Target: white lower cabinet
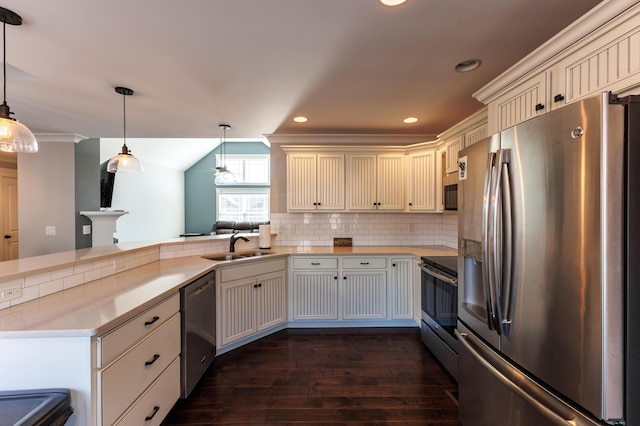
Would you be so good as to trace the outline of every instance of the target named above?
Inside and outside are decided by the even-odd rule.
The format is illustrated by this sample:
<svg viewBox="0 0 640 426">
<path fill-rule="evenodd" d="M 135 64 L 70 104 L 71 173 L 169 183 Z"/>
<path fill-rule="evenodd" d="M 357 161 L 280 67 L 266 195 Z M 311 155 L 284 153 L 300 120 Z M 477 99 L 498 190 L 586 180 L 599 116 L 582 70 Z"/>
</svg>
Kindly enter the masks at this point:
<svg viewBox="0 0 640 426">
<path fill-rule="evenodd" d="M 387 319 L 387 306 L 388 302 L 387 291 L 387 257 L 342 257 L 342 263 L 341 304 L 342 308 L 341 317 L 346 320 L 357 319 L 367 320 L 372 319 Z"/>
<path fill-rule="evenodd" d="M 413 265 L 414 261 L 410 256 L 405 258 L 391 258 L 390 277 L 390 295 L 391 315 L 392 319 L 409 319 L 413 318 L 414 311 L 413 306 L 414 282 L 415 278 Z"/>
<path fill-rule="evenodd" d="M 217 299 L 217 339 L 218 351 L 227 349 L 231 345 L 238 342 L 245 343 L 255 337 L 259 337 L 261 332 L 281 325 L 285 325 L 287 320 L 286 259 L 276 259 L 270 261 L 258 262 L 221 268 L 218 272 Z"/>
<path fill-rule="evenodd" d="M 413 325 L 414 288 L 411 257 L 397 259 L 384 256 L 332 256 L 320 257 L 292 256 L 291 267 L 292 284 L 290 290 L 290 322 L 296 327 L 296 323 L 312 326 L 330 326 L 334 323 L 338 326 L 352 326 L 357 324 L 384 325 L 394 321 L 399 325 Z"/>
<path fill-rule="evenodd" d="M 181 331 L 178 293 L 104 335 L 97 338 L 98 351 L 97 388 L 98 424 L 107 425 L 120 424 L 125 425 L 132 424 L 159 425 L 180 396 L 180 369 Z"/>
</svg>

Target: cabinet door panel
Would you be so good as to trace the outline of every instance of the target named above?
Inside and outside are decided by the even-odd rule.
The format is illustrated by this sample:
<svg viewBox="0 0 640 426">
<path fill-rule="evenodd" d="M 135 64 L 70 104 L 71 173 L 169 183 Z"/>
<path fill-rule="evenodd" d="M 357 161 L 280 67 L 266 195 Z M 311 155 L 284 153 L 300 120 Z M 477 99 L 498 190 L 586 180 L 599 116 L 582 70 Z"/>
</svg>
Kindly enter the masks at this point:
<svg viewBox="0 0 640 426">
<path fill-rule="evenodd" d="M 504 99 L 500 99 L 497 104 L 498 131 L 515 125 L 547 111 L 546 101 L 547 97 L 546 73 L 541 73 L 519 86 L 515 92 Z M 539 105 L 543 106 L 540 109 Z"/>
<path fill-rule="evenodd" d="M 295 211 L 314 210 L 317 199 L 316 189 L 317 185 L 316 178 L 316 158 L 315 154 L 296 154 L 287 156 L 287 191 L 288 207 L 290 211 Z"/>
<path fill-rule="evenodd" d="M 220 310 L 221 342 L 222 345 L 235 341 L 256 332 L 254 317 L 254 300 L 253 296 L 255 279 L 250 279 L 221 285 L 220 302 L 219 306 Z"/>
<path fill-rule="evenodd" d="M 436 208 L 435 159 L 435 150 L 431 150 L 427 152 L 414 154 L 409 157 L 409 186 L 408 209 L 411 211 L 434 211 Z"/>
<path fill-rule="evenodd" d="M 284 273 L 275 275 L 262 277 L 257 280 L 257 285 L 259 286 L 255 292 L 257 313 L 257 330 L 259 331 L 287 321 L 287 296 L 286 279 Z"/>
<path fill-rule="evenodd" d="M 386 272 L 382 271 L 372 272 L 361 273 L 349 272 L 343 274 L 342 291 L 342 319 L 385 319 L 387 316 L 387 299 Z"/>
<path fill-rule="evenodd" d="M 378 210 L 404 210 L 404 168 L 403 170 L 404 155 L 378 155 L 377 160 L 377 194 Z"/>
<path fill-rule="evenodd" d="M 376 197 L 376 155 L 349 155 L 349 208 L 355 210 L 375 210 L 374 202 L 377 202 Z"/>
<path fill-rule="evenodd" d="M 337 271 L 326 272 L 314 271 L 309 272 L 295 272 L 293 277 L 294 293 L 294 319 L 302 320 L 305 319 L 338 319 Z"/>
<path fill-rule="evenodd" d="M 343 154 L 318 154 L 317 159 L 317 202 L 320 204 L 317 206 L 319 210 L 344 210 L 345 206 L 345 163 Z"/>
<path fill-rule="evenodd" d="M 414 289 L 412 259 L 392 259 L 391 276 L 391 313 L 392 319 L 409 319 L 413 317 L 413 293 Z"/>
</svg>

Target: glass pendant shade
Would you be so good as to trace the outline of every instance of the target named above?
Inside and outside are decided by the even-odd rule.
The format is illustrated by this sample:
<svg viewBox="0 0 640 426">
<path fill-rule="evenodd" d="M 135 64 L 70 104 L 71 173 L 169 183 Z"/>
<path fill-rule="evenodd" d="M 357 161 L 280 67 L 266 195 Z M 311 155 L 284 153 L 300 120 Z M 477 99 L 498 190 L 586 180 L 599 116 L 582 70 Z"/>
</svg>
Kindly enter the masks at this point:
<svg viewBox="0 0 640 426">
<path fill-rule="evenodd" d="M 33 153 L 38 152 L 38 143 L 33 133 L 24 125 L 12 119 L 0 117 L 0 150 L 6 152 L 12 152 Z"/>
<path fill-rule="evenodd" d="M 123 172 L 128 173 L 139 173 L 144 171 L 142 165 L 138 159 L 132 155 L 126 144 L 126 101 L 125 103 L 126 96 L 130 96 L 134 93 L 131 89 L 123 87 L 116 87 L 115 91 L 119 94 L 123 95 L 123 126 L 124 140 L 121 152 L 110 159 L 107 165 L 107 171 L 111 173 Z"/>
<path fill-rule="evenodd" d="M 11 117 L 12 113 L 9 106 L 6 101 L 6 24 L 14 25 L 18 26 L 22 24 L 22 18 L 13 11 L 0 7 L 0 20 L 3 24 L 3 101 L 0 105 L 0 150 L 6 152 L 10 152 L 33 153 L 38 152 L 38 144 L 34 135 L 28 128 Z"/>
<path fill-rule="evenodd" d="M 216 171 L 214 181 L 214 185 L 222 185 L 235 184 L 237 181 L 235 176 L 232 172 L 227 169 L 226 162 L 226 130 L 231 129 L 230 125 L 226 124 L 220 124 L 219 126 L 223 131 L 223 137 L 220 146 L 221 155 L 220 159 L 221 165 L 216 167 Z"/>
<path fill-rule="evenodd" d="M 126 145 L 123 145 L 122 152 L 115 156 L 110 159 L 107 165 L 107 171 L 111 173 L 121 172 L 130 173 L 139 173 L 144 171 L 142 165 L 138 159 L 131 154 Z"/>
<path fill-rule="evenodd" d="M 214 182 L 216 185 L 220 185 L 231 184 L 236 183 L 236 178 L 234 174 L 227 169 L 226 166 L 216 167 L 216 172 Z"/>
</svg>

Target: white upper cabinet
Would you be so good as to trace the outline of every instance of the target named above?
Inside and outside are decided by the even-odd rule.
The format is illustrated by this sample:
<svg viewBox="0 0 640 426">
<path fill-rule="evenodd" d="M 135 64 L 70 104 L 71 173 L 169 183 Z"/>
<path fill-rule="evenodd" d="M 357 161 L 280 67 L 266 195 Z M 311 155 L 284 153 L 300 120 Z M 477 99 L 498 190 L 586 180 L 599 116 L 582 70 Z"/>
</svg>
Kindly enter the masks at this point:
<svg viewBox="0 0 640 426">
<path fill-rule="evenodd" d="M 348 209 L 361 211 L 372 210 L 395 210 L 400 211 L 404 209 L 404 154 L 348 154 L 347 158 L 348 164 Z"/>
<path fill-rule="evenodd" d="M 416 212 L 435 211 L 437 207 L 437 189 L 436 150 L 434 149 L 412 153 L 407 157 L 408 167 L 408 183 L 407 210 Z"/>
<path fill-rule="evenodd" d="M 489 109 L 497 119 L 498 131 L 515 125 L 547 111 L 548 106 L 547 97 L 547 73 L 541 73 L 526 81 L 513 90 L 505 94 L 491 103 Z"/>
<path fill-rule="evenodd" d="M 633 0 L 620 0 L 602 3 L 517 63 L 504 73 L 474 94 L 475 98 L 488 105 L 488 133 L 492 134 L 521 122 L 571 103 L 602 92 L 609 91 L 622 96 L 635 93 L 640 87 L 640 3 Z"/>
<path fill-rule="evenodd" d="M 324 154 L 297 153 L 287 155 L 287 182 L 288 210 L 292 212 L 299 211 L 309 211 L 322 210 L 339 211 L 345 209 L 345 168 L 344 154 L 336 154 L 330 153 Z"/>
</svg>

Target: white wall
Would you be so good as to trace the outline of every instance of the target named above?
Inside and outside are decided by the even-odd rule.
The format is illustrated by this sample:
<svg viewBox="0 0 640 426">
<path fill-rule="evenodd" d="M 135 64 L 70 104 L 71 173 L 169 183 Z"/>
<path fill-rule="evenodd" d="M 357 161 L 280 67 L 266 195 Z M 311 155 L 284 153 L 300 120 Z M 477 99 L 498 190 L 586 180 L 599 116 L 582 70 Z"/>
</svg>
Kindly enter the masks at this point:
<svg viewBox="0 0 640 426">
<path fill-rule="evenodd" d="M 136 174 L 124 173 L 116 173 L 111 210 L 127 210 L 129 214 L 121 217 L 116 223 L 117 231 L 115 235 L 120 242 L 157 240 L 177 237 L 184 232 L 184 172 L 169 169 L 141 159 L 144 169 L 143 173 Z"/>
<path fill-rule="evenodd" d="M 36 134 L 39 145 L 39 152 L 30 154 L 22 153 L 18 154 L 18 169 L 19 257 L 21 258 L 70 250 L 75 250 L 75 171 L 74 166 L 75 144 L 81 137 L 69 134 L 48 135 L 44 134 Z M 55 235 L 45 236 L 45 226 L 55 226 Z"/>
</svg>

